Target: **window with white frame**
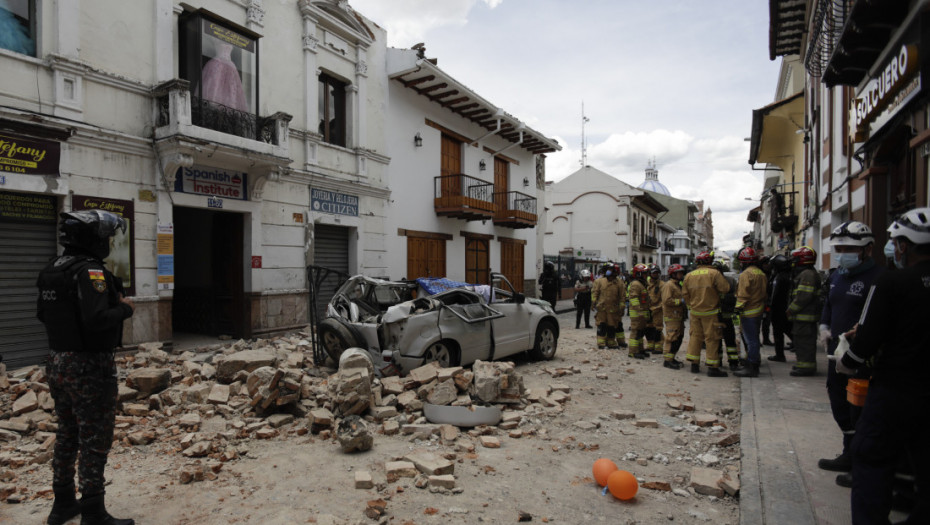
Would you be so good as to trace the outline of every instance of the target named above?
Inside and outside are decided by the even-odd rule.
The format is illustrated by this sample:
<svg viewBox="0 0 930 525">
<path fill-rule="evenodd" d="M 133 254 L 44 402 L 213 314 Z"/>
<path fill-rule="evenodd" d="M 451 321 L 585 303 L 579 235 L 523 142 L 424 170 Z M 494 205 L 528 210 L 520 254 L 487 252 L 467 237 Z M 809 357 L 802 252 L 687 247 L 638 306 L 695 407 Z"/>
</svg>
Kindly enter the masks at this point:
<svg viewBox="0 0 930 525">
<path fill-rule="evenodd" d="M 36 15 L 35 0 L 1 0 L 0 5 L 0 48 L 31 56 L 36 56 Z"/>
</svg>

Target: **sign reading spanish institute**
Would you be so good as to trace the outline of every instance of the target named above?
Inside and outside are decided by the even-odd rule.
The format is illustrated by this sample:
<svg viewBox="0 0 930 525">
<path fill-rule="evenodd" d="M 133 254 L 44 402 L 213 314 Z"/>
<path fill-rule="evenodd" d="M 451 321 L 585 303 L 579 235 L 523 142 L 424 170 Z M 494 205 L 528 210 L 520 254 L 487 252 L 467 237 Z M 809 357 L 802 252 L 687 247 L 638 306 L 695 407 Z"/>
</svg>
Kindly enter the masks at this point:
<svg viewBox="0 0 930 525">
<path fill-rule="evenodd" d="M 357 217 L 359 200 L 356 196 L 318 189 L 311 189 L 311 208 L 317 212 Z"/>
<path fill-rule="evenodd" d="M 27 139 L 13 135 L 0 134 L 0 172 L 30 175 L 59 175 L 60 149 L 60 142 L 31 139 Z"/>
<path fill-rule="evenodd" d="M 182 167 L 178 169 L 175 184 L 175 191 L 221 198 L 247 200 L 247 174 L 213 167 L 195 166 L 189 167 Z"/>
</svg>

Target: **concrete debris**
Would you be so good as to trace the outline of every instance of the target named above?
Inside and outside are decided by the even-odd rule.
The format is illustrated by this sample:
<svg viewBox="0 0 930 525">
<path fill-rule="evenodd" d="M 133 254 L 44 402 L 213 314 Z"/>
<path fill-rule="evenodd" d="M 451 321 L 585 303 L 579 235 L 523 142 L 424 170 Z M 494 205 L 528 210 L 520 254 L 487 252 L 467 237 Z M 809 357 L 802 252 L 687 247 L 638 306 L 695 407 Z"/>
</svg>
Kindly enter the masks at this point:
<svg viewBox="0 0 930 525">
<path fill-rule="evenodd" d="M 722 481 L 722 475 L 720 471 L 701 467 L 693 467 L 691 473 L 690 482 L 689 486 L 699 494 L 718 497 L 723 497 L 725 491 L 719 486 L 719 482 Z"/>
<path fill-rule="evenodd" d="M 374 488 L 374 484 L 372 476 L 370 472 L 364 471 L 355 471 L 355 489 L 370 489 Z"/>
<path fill-rule="evenodd" d="M 335 431 L 336 437 L 345 453 L 370 450 L 373 444 L 373 437 L 366 422 L 362 418 L 357 415 L 351 415 L 342 419 L 338 424 Z"/>
</svg>

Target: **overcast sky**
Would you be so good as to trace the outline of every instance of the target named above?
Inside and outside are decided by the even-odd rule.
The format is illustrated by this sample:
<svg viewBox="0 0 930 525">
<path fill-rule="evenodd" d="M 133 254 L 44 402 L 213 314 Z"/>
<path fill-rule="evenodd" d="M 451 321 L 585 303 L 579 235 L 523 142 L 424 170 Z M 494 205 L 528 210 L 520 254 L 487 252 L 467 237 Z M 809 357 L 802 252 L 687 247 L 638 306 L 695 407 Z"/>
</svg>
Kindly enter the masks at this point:
<svg viewBox="0 0 930 525">
<path fill-rule="evenodd" d="M 424 41 L 428 58 L 437 58 L 439 67 L 496 105 L 562 145 L 564 150 L 547 156 L 547 180 L 558 181 L 581 167 L 582 102 L 588 121 L 585 128 L 589 164 L 637 187 L 643 180 L 647 161 L 655 156 L 660 179 L 676 198 L 704 201 L 712 210 L 717 249 L 736 250 L 750 227 L 745 215 L 755 204 L 745 197 L 759 198 L 762 188 L 761 172 L 752 172 L 747 162 L 752 110 L 773 102 L 779 62 L 768 59 L 768 0 L 350 0 L 350 6 L 388 30 L 388 46 L 405 48 Z"/>
</svg>

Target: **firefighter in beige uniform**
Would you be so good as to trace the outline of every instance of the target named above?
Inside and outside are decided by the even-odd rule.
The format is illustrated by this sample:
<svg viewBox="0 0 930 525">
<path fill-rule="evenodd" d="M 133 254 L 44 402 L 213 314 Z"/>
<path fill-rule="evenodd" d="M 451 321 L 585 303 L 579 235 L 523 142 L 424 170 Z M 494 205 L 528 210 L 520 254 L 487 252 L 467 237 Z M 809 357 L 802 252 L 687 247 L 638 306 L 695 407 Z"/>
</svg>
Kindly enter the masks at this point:
<svg viewBox="0 0 930 525">
<path fill-rule="evenodd" d="M 622 280 L 618 278 L 618 268 L 610 264 L 603 266 L 603 276 L 596 280 L 592 292 L 592 303 L 595 314 L 597 348 L 617 348 L 618 344 L 616 340 L 616 328 L 622 318 L 626 295 Z"/>
<path fill-rule="evenodd" d="M 649 328 L 652 314 L 649 297 L 646 286 L 646 281 L 648 269 L 645 264 L 636 264 L 631 271 L 631 281 L 627 289 L 630 305 L 630 321 L 629 356 L 640 359 L 646 358 L 647 354 L 644 347 L 647 332 L 651 332 Z"/>
<path fill-rule="evenodd" d="M 686 307 L 682 299 L 681 281 L 684 276 L 684 268 L 678 264 L 673 264 L 668 268 L 669 279 L 661 288 L 661 294 L 662 318 L 664 322 L 665 335 L 664 346 L 664 368 L 681 369 L 681 362 L 675 359 L 683 340 L 683 325 L 686 312 Z"/>
<path fill-rule="evenodd" d="M 664 285 L 660 277 L 661 271 L 657 265 L 651 264 L 649 267 L 649 274 L 647 291 L 650 302 L 651 317 L 650 328 L 647 332 L 647 337 L 649 341 L 646 345 L 645 351 L 655 354 L 659 354 L 663 353 L 664 340 L 663 333 L 663 307 L 661 297 L 661 292 Z"/>
<path fill-rule="evenodd" d="M 720 296 L 729 290 L 729 284 L 720 272 L 712 267 L 713 255 L 705 250 L 696 257 L 698 268 L 685 276 L 682 287 L 682 296 L 686 303 L 690 312 L 690 328 L 687 358 L 691 363 L 691 372 L 700 373 L 700 356 L 702 343 L 706 344 L 706 354 L 705 361 L 708 367 L 707 376 L 712 377 L 726 377 L 727 373 L 720 370 L 721 361 L 719 352 L 723 326 L 718 320 Z"/>
</svg>

